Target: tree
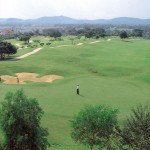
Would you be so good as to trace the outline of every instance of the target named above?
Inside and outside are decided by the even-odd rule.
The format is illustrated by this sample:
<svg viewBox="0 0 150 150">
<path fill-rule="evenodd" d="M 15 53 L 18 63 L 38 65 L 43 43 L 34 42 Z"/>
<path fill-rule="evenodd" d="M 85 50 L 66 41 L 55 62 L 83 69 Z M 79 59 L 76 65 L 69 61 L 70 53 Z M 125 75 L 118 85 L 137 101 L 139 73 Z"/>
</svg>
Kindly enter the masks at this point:
<svg viewBox="0 0 150 150">
<path fill-rule="evenodd" d="M 29 43 L 29 41 L 31 37 L 30 35 L 23 35 L 19 37 L 20 42 L 21 41 L 25 41 L 23 42 Z"/>
<path fill-rule="evenodd" d="M 133 36 L 138 37 L 142 37 L 143 35 L 143 30 L 139 29 L 134 29 L 132 33 Z"/>
<path fill-rule="evenodd" d="M 117 125 L 117 109 L 113 110 L 110 108 L 103 106 L 100 105 L 95 107 L 92 106 L 88 106 L 86 107 L 78 113 L 78 115 L 74 117 L 75 118 L 71 121 L 72 133 L 71 131 L 71 136 L 75 142 L 77 142 L 81 144 L 90 146 L 90 149 L 92 150 L 94 145 L 96 145 L 100 147 L 107 147 L 108 141 L 109 143 L 109 138 L 110 136 L 113 132 L 114 127 Z"/>
<path fill-rule="evenodd" d="M 91 39 L 89 38 L 93 37 L 93 32 L 92 31 L 88 31 L 85 33 L 85 37 Z"/>
<path fill-rule="evenodd" d="M 52 30 L 50 34 L 50 36 L 55 38 L 56 41 L 56 37 L 57 38 L 62 36 L 61 32 L 60 32 L 57 30 Z"/>
<path fill-rule="evenodd" d="M 7 56 L 14 54 L 18 53 L 17 52 L 17 48 L 13 45 L 12 44 L 5 41 L 1 41 L 0 44 L 0 59 L 4 60 L 6 57 Z"/>
<path fill-rule="evenodd" d="M 106 33 L 104 29 L 102 28 L 94 28 L 93 30 L 93 34 L 96 38 L 100 38 L 100 37 L 104 38 Z"/>
<path fill-rule="evenodd" d="M 40 35 L 40 33 L 39 29 L 36 29 L 34 32 L 34 33 L 36 36 Z"/>
<path fill-rule="evenodd" d="M 126 31 L 122 31 L 120 34 L 120 38 L 123 39 L 127 38 L 128 36 Z"/>
<path fill-rule="evenodd" d="M 1 111 L 1 127 L 5 135 L 5 141 L 4 148 L 8 150 L 46 150 L 46 148 L 50 145 L 47 138 L 48 134 L 48 130 L 42 127 L 41 127 L 40 123 L 43 113 L 42 109 L 35 98 L 29 98 L 25 96 L 23 90 L 19 90 L 14 93 L 10 92 L 9 91 L 6 95 L 5 100 L 2 104 Z"/>
<path fill-rule="evenodd" d="M 75 38 L 76 37 L 69 37 L 69 41 L 70 39 L 73 46 Z"/>
<path fill-rule="evenodd" d="M 132 148 L 135 148 L 139 150 L 149 150 L 150 146 L 150 106 L 148 105 L 144 106 L 140 105 L 132 109 L 132 115 L 126 121 L 123 128 L 117 130 L 118 138 L 122 144 L 123 145 L 128 145 Z"/>
</svg>

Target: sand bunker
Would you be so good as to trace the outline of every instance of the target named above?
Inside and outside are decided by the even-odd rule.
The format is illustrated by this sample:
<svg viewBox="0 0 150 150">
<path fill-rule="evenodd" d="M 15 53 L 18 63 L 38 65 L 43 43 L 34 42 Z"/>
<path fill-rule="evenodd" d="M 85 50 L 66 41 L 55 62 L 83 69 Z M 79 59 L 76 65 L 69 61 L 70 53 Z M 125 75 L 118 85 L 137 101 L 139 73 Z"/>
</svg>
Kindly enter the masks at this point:
<svg viewBox="0 0 150 150">
<path fill-rule="evenodd" d="M 58 48 L 63 47 L 74 46 L 72 45 L 58 45 L 60 46 L 50 47 L 51 48 Z M 79 43 L 77 44 L 78 46 L 83 45 L 83 43 Z"/>
<path fill-rule="evenodd" d="M 21 45 L 18 43 L 16 43 L 16 46 L 20 47 Z"/>
<path fill-rule="evenodd" d="M 79 43 L 77 44 L 78 46 L 83 45 L 83 43 Z"/>
<path fill-rule="evenodd" d="M 65 47 L 72 46 L 70 45 L 58 45 L 60 46 L 50 47 L 51 48 L 56 48 Z"/>
<path fill-rule="evenodd" d="M 7 84 L 18 84 L 17 81 L 17 77 L 19 78 L 19 84 L 26 84 L 26 81 L 39 82 L 45 82 L 50 83 L 55 80 L 59 79 L 63 79 L 63 78 L 62 76 L 54 75 L 48 75 L 40 77 L 38 77 L 39 75 L 35 73 L 30 73 L 25 72 L 21 73 L 16 73 L 17 76 L 18 77 L 11 76 L 7 75 L 3 75 L 2 74 L 1 79 L 5 81 L 2 83 Z"/>
<path fill-rule="evenodd" d="M 94 41 L 92 42 L 88 43 L 91 44 L 97 43 L 102 41 Z"/>
<path fill-rule="evenodd" d="M 111 39 L 107 39 L 107 41 L 111 41 Z"/>
</svg>

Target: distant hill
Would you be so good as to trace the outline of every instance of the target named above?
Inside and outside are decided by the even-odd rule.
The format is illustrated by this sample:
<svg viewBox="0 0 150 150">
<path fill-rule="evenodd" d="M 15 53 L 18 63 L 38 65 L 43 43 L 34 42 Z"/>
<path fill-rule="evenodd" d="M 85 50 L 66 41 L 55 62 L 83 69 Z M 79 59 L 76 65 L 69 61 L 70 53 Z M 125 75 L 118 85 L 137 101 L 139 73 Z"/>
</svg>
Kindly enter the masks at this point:
<svg viewBox="0 0 150 150">
<path fill-rule="evenodd" d="M 75 19 L 64 16 L 55 16 L 51 17 L 43 17 L 35 19 L 29 19 L 23 20 L 25 19 L 10 18 L 6 18 L 4 19 L 0 18 L 0 25 L 13 24 L 11 25 L 20 24 L 48 24 L 52 25 L 57 24 L 104 24 L 121 25 L 123 24 L 128 25 L 150 25 L 150 19 L 142 19 L 136 18 L 122 17 L 111 19 L 103 19 L 89 20 L 85 20 Z"/>
</svg>

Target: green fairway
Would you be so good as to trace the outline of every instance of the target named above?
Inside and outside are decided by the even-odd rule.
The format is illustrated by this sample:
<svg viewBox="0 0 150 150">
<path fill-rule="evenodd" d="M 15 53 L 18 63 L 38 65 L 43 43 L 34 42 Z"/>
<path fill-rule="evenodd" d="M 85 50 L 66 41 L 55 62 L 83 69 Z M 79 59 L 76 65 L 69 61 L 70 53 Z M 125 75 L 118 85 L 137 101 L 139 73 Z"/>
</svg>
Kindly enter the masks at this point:
<svg viewBox="0 0 150 150">
<path fill-rule="evenodd" d="M 0 93 L 1 97 L 0 101 L 3 101 L 5 94 L 9 91 L 15 91 L 18 89 L 23 88 L 26 95 L 30 97 L 37 98 L 45 113 L 42 119 L 42 125 L 50 130 L 49 140 L 52 145 L 51 150 L 88 150 L 88 148 L 74 143 L 70 136 L 70 121 L 73 115 L 77 113 L 86 105 L 104 104 L 114 108 L 118 108 L 119 110 L 118 121 L 121 126 L 123 122 L 130 113 L 132 107 L 137 106 L 139 103 L 144 104 L 150 101 L 150 41 L 142 39 L 138 40 L 130 39 L 127 41 L 123 41 L 117 38 L 105 39 L 98 39 L 99 42 L 91 44 L 96 39 L 76 39 L 74 45 L 72 45 L 70 40 L 66 37 L 61 41 L 55 41 L 49 46 L 44 45 L 42 50 L 30 56 L 20 60 L 14 61 L 0 61 L 0 75 L 11 75 L 15 76 L 16 73 L 25 72 L 37 73 L 41 76 L 51 74 L 63 76 L 65 79 L 56 80 L 52 83 L 39 83 L 29 82 L 24 85 L 12 85 L 0 84 Z M 29 48 L 22 52 L 20 52 L 13 57 L 19 56 L 33 50 Z M 80 84 L 80 91 L 81 95 L 76 95 L 76 85 Z M 45 43 L 48 42 L 48 39 L 41 37 L 37 37 Z M 54 47 L 59 45 L 70 45 L 65 47 Z M 18 42 L 9 40 L 14 44 Z M 83 43 L 83 45 L 76 45 L 79 43 Z"/>
</svg>

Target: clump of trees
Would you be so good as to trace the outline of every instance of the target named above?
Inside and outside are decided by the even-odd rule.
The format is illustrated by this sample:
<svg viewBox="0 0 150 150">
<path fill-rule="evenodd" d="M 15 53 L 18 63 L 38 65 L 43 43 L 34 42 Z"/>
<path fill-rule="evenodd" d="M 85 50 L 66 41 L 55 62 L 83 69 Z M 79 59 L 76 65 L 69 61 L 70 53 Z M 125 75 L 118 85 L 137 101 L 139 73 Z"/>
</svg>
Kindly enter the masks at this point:
<svg viewBox="0 0 150 150">
<path fill-rule="evenodd" d="M 54 38 L 56 41 L 56 38 L 58 38 L 62 36 L 61 32 L 57 30 L 52 30 L 50 34 L 50 36 Z"/>
<path fill-rule="evenodd" d="M 96 38 L 97 39 L 101 37 L 104 38 L 106 35 L 106 33 L 104 29 L 102 28 L 97 27 L 95 28 L 85 28 L 85 34 L 84 34 L 86 38 Z"/>
<path fill-rule="evenodd" d="M 132 34 L 132 36 L 137 37 L 143 37 L 143 30 L 139 29 L 133 29 Z"/>
<path fill-rule="evenodd" d="M 0 59 L 3 60 L 10 55 L 16 54 L 17 52 L 17 48 L 15 46 L 10 43 L 5 41 L 1 41 L 0 44 Z"/>
<path fill-rule="evenodd" d="M 150 109 L 149 105 L 144 106 L 140 105 L 135 108 L 132 109 L 132 113 L 130 117 L 126 120 L 122 127 L 118 126 L 117 116 L 118 110 L 114 110 L 108 107 L 102 106 L 95 106 L 97 107 L 90 106 L 86 107 L 79 112 L 73 119 L 71 122 L 72 131 L 71 132 L 71 136 L 74 141 L 81 144 L 89 146 L 91 150 L 92 150 L 94 146 L 96 146 L 100 149 L 106 148 L 108 150 L 113 150 L 120 149 L 125 150 L 129 149 L 140 150 L 149 150 L 150 146 Z"/>
<path fill-rule="evenodd" d="M 62 33 L 57 29 L 52 29 L 54 28 L 50 29 L 44 29 L 43 32 L 44 35 L 52 37 L 56 40 L 56 39 L 61 37 L 62 35 Z"/>
<path fill-rule="evenodd" d="M 5 142 L 0 146 L 4 148 L 2 149 L 13 150 L 46 150 L 50 145 L 47 138 L 48 134 L 48 130 L 47 129 L 42 127 L 41 124 L 41 119 L 43 114 L 43 110 L 42 109 L 35 98 L 30 98 L 26 97 L 22 89 L 15 92 L 16 93 L 9 92 L 6 94 L 5 101 L 2 102 L 2 106 L 0 110 L 0 122 L 1 128 L 5 136 Z"/>
</svg>

